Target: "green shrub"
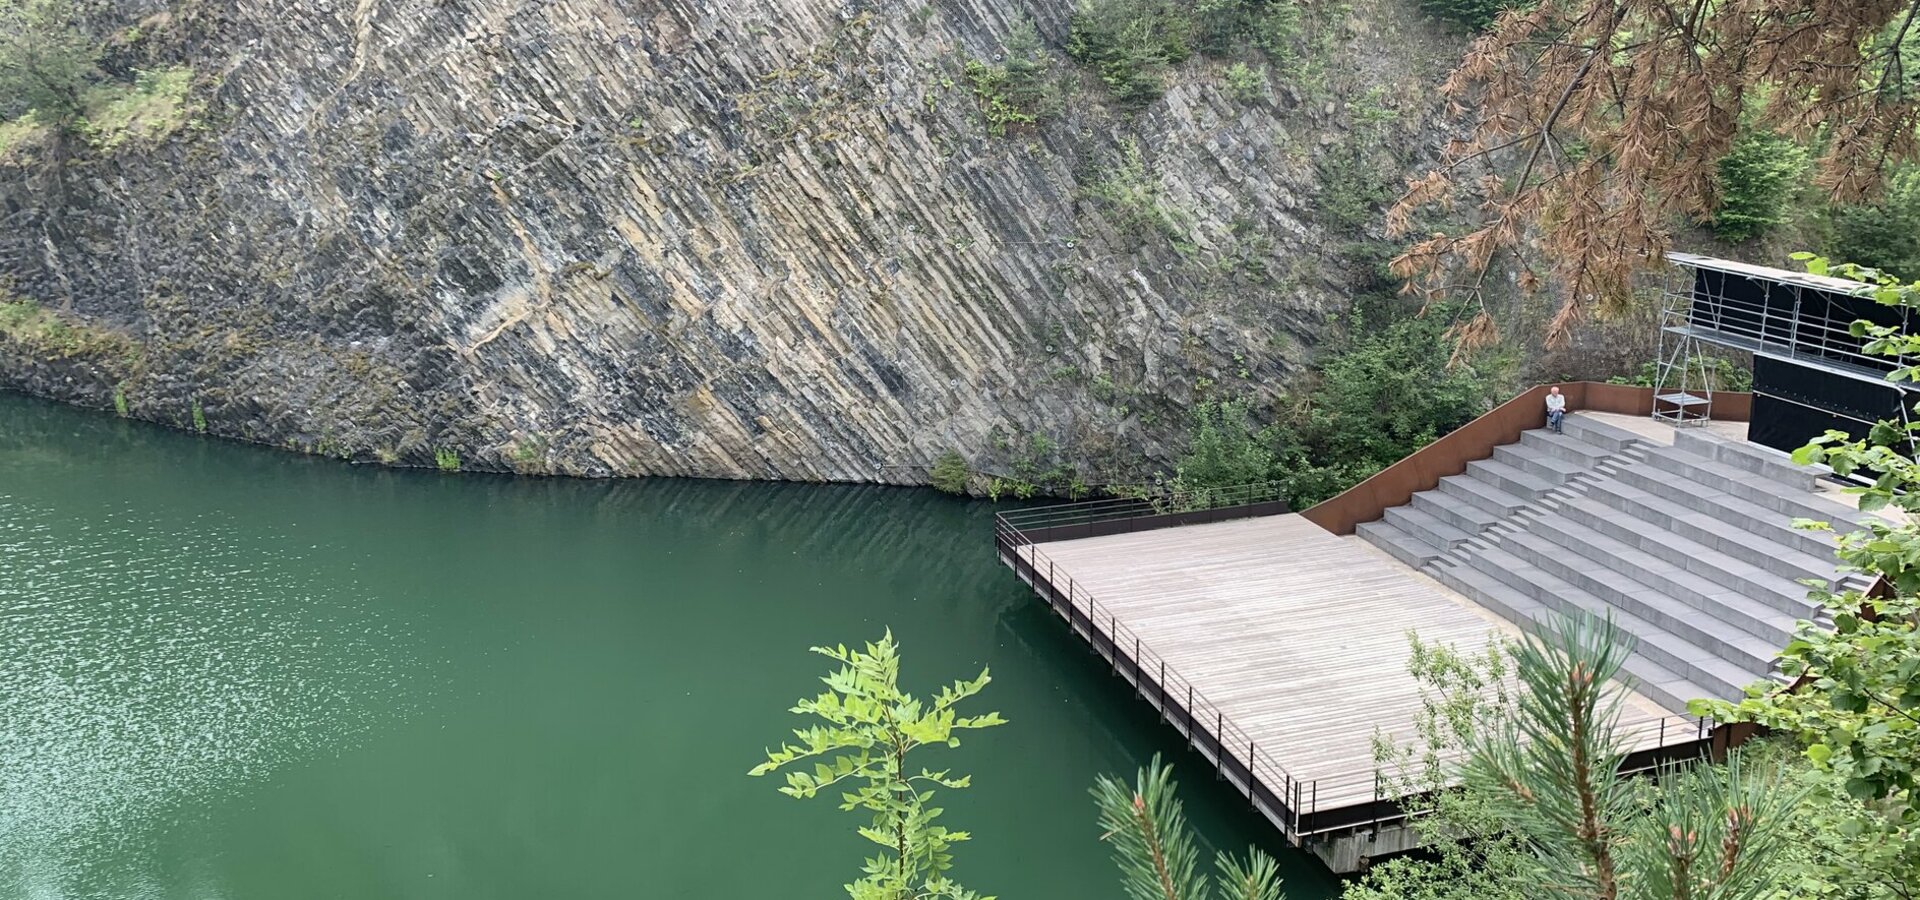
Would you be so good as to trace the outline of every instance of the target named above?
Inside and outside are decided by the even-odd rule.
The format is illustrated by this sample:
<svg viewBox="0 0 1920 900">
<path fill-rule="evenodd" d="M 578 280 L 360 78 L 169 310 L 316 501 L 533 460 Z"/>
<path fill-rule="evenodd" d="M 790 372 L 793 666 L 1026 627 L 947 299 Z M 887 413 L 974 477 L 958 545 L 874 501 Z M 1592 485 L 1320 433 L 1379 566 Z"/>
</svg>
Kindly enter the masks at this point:
<svg viewBox="0 0 1920 900">
<path fill-rule="evenodd" d="M 1328 356 L 1319 385 L 1289 424 L 1275 431 L 1291 504 L 1299 510 L 1348 488 L 1490 409 L 1491 378 L 1466 361 L 1453 365 L 1454 342 L 1446 333 L 1448 317 L 1439 309 L 1425 315 L 1401 319 L 1375 331 L 1358 326 L 1344 349 Z"/>
<path fill-rule="evenodd" d="M 435 450 L 435 460 L 437 468 L 443 472 L 458 472 L 461 468 L 461 459 L 456 449 L 443 447 Z"/>
<path fill-rule="evenodd" d="M 997 136 L 1006 134 L 1009 127 L 1035 123 L 1056 113 L 1060 103 L 1059 93 L 1052 80 L 1052 60 L 1042 46 L 1036 30 L 1030 23 L 1022 23 L 1007 39 L 1004 65 L 993 65 L 977 60 L 969 60 L 965 66 L 965 74 L 979 102 L 989 132 Z"/>
<path fill-rule="evenodd" d="M 1419 0 L 1423 11 L 1438 18 L 1456 23 L 1474 31 L 1485 31 L 1500 13 L 1509 8 L 1531 8 L 1537 0 Z"/>
<path fill-rule="evenodd" d="M 958 495 L 966 493 L 970 473 L 965 460 L 957 451 L 949 450 L 939 456 L 930 470 L 930 482 L 933 487 L 946 493 Z"/>
<path fill-rule="evenodd" d="M 1789 203 L 1808 165 L 1807 152 L 1796 141 L 1762 130 L 1743 135 L 1717 164 L 1721 190 L 1721 203 L 1712 221 L 1713 230 L 1721 237 L 1737 242 L 1757 237 L 1785 221 Z"/>
<path fill-rule="evenodd" d="M 201 403 L 196 399 L 191 402 L 190 416 L 195 432 L 203 433 L 207 431 L 208 424 Z"/>
<path fill-rule="evenodd" d="M 1715 357 L 1708 361 L 1706 368 L 1709 384 L 1704 387 L 1711 391 L 1745 392 L 1752 391 L 1753 375 L 1750 367 L 1735 365 L 1730 359 Z M 1642 364 L 1636 375 L 1628 375 L 1610 377 L 1607 383 L 1645 387 L 1654 387 L 1658 378 L 1658 363 L 1648 362 Z M 1699 390 L 1701 385 L 1694 384 L 1689 386 Z M 1696 371 L 1693 377 L 1698 378 L 1700 374 Z"/>
<path fill-rule="evenodd" d="M 1823 255 L 1836 260 L 1879 269 L 1904 279 L 1920 279 L 1920 168 L 1909 167 L 1897 172 L 1889 182 L 1885 196 L 1876 204 L 1837 207 L 1828 213 L 1827 220 L 1829 235 Z"/>
<path fill-rule="evenodd" d="M 124 384 L 115 387 L 112 397 L 112 401 L 117 415 L 122 418 L 128 417 L 130 410 L 129 402 L 125 392 L 125 387 Z"/>
<path fill-rule="evenodd" d="M 1174 0 L 1081 0 L 1072 20 L 1068 51 L 1074 59 L 1092 67 L 1123 108 L 1139 109 L 1158 99 L 1165 91 L 1166 69 L 1191 57 L 1195 23 L 1185 7 Z"/>
<path fill-rule="evenodd" d="M 1266 95 L 1267 75 L 1265 67 L 1253 67 L 1239 61 L 1230 65 L 1225 72 L 1225 80 L 1229 93 L 1237 99 L 1250 102 L 1260 100 Z"/>
<path fill-rule="evenodd" d="M 1223 488 L 1269 481 L 1274 460 L 1271 435 L 1254 428 L 1245 401 L 1203 402 L 1194 411 L 1194 421 L 1187 452 L 1177 466 L 1178 488 L 1190 490 Z"/>
<path fill-rule="evenodd" d="M 1157 235 L 1178 241 L 1183 235 L 1181 218 L 1165 200 L 1163 188 L 1158 178 L 1148 170 L 1137 142 L 1128 141 L 1122 146 L 1120 160 L 1084 189 L 1085 196 L 1096 201 L 1110 221 L 1125 234 L 1141 240 Z"/>
</svg>

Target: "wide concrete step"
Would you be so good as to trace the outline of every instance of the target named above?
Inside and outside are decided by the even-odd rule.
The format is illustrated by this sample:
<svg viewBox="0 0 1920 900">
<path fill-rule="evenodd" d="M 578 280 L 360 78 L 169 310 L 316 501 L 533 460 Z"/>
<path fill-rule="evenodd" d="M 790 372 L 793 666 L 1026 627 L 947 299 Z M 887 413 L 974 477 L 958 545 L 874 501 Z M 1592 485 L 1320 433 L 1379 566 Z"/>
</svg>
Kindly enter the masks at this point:
<svg viewBox="0 0 1920 900">
<path fill-rule="evenodd" d="M 1771 669 L 1770 662 L 1750 667 L 1721 657 L 1714 650 L 1702 647 L 1652 621 L 1641 618 L 1503 550 L 1491 549 L 1475 556 L 1471 564 L 1508 587 L 1525 593 L 1564 616 L 1589 615 L 1604 618 L 1611 617 L 1617 626 L 1635 640 L 1634 650 L 1668 671 L 1675 672 L 1704 692 L 1700 695 L 1730 700 L 1741 696 L 1746 685 L 1763 678 Z"/>
<path fill-rule="evenodd" d="M 1531 500 L 1558 488 L 1562 483 L 1561 477 L 1541 474 L 1545 467 L 1530 469 L 1526 467 L 1526 462 L 1509 454 L 1501 454 L 1507 447 L 1496 448 L 1494 458 L 1469 462 L 1466 468 L 1467 475 L 1515 496 Z"/>
<path fill-rule="evenodd" d="M 1550 621 L 1557 613 L 1542 603 L 1481 571 L 1454 560 L 1444 560 L 1429 570 L 1437 580 L 1523 629 L 1534 630 Z M 1633 653 L 1622 667 L 1626 684 L 1667 709 L 1677 712 L 1685 710 L 1688 701 L 1711 693 L 1712 689 L 1694 685 L 1683 676 L 1657 664 L 1644 654 Z"/>
<path fill-rule="evenodd" d="M 1363 539 L 1410 567 L 1421 568 L 1444 554 L 1445 550 L 1404 531 L 1383 520 L 1358 524 L 1355 532 Z"/>
<path fill-rule="evenodd" d="M 1464 499 L 1440 490 L 1430 490 L 1414 494 L 1410 505 L 1412 509 L 1428 514 L 1470 535 L 1479 533 L 1502 519 L 1501 515 L 1478 506 Z"/>
<path fill-rule="evenodd" d="M 1487 480 L 1468 474 L 1462 474 L 1441 478 L 1436 492 L 1448 495 L 1500 517 L 1508 516 L 1525 507 L 1529 501 L 1527 497 L 1512 493 Z"/>
<path fill-rule="evenodd" d="M 1496 446 L 1491 457 L 1491 461 L 1513 468 L 1551 486 L 1557 486 L 1567 482 L 1577 475 L 1591 469 L 1583 464 L 1571 461 L 1538 448 L 1515 444 Z"/>
<path fill-rule="evenodd" d="M 1730 468 L 1689 452 L 1665 447 L 1647 447 L 1644 465 L 1659 469 L 1718 492 L 1728 494 L 1785 515 L 1833 522 L 1835 527 L 1844 531 L 1859 527 L 1864 514 L 1843 505 L 1754 474 Z"/>
<path fill-rule="evenodd" d="M 1741 590 L 1753 598 L 1790 615 L 1810 619 L 1817 611 L 1817 605 L 1807 599 L 1808 588 L 1791 579 L 1739 560 L 1669 529 L 1650 527 L 1650 523 L 1612 508 L 1589 496 L 1572 496 L 1560 500 L 1563 510 L 1594 530 L 1716 584 Z"/>
<path fill-rule="evenodd" d="M 1757 534 L 1812 556 L 1831 556 L 1835 551 L 1834 539 L 1830 535 L 1793 528 L 1791 516 L 1742 498 L 1726 494 L 1660 468 L 1639 464 L 1609 465 L 1600 467 L 1599 473 L 1616 482 L 1709 514 L 1739 529 Z"/>
<path fill-rule="evenodd" d="M 1530 562 L 1534 568 L 1564 584 L 1556 589 L 1576 590 L 1595 598 L 1616 612 L 1670 634 L 1741 670 L 1744 677 L 1732 680 L 1743 685 L 1775 673 L 1779 651 L 1785 641 L 1772 641 L 1754 636 L 1685 607 L 1671 603 L 1662 603 L 1658 596 L 1645 593 L 1622 593 L 1606 571 L 1583 568 L 1578 561 L 1569 562 L 1565 555 L 1552 552 L 1558 548 L 1541 538 L 1523 538 L 1506 542 L 1493 549 Z"/>
<path fill-rule="evenodd" d="M 1611 454 L 1609 450 L 1586 442 L 1576 434 L 1564 434 L 1556 435 L 1544 429 L 1534 429 L 1522 433 L 1521 439 L 1517 445 L 1505 445 L 1535 450 L 1574 463 L 1582 470 L 1587 470 Z"/>
<path fill-rule="evenodd" d="M 1705 430 L 1677 430 L 1674 447 L 1754 474 L 1802 492 L 1813 491 L 1819 479 L 1825 472 L 1819 468 L 1795 464 L 1788 455 L 1776 450 L 1746 441 L 1729 439 Z"/>
<path fill-rule="evenodd" d="M 1691 627 L 1704 632 L 1710 628 L 1735 647 L 1747 642 L 1733 639 L 1734 630 L 1760 640 L 1773 650 L 1784 647 L 1795 626 L 1796 617 L 1646 554 L 1561 515 L 1543 515 L 1524 524 L 1524 529 L 1499 534 L 1500 546 L 1551 558 L 1538 564 L 1571 582 L 1639 615 L 1676 628 Z"/>
<path fill-rule="evenodd" d="M 1384 514 L 1383 521 L 1432 545 L 1445 550 L 1469 539 L 1473 535 L 1444 521 L 1433 515 L 1409 505 L 1388 508 Z"/>
<path fill-rule="evenodd" d="M 1568 434 L 1609 453 L 1617 453 L 1647 441 L 1637 433 L 1605 421 L 1576 413 L 1567 415 L 1563 421 L 1563 430 Z"/>
<path fill-rule="evenodd" d="M 1636 488 L 1615 478 L 1600 478 L 1582 486 L 1582 494 L 1662 530 L 1671 531 L 1741 561 L 1789 579 L 1835 577 L 1836 558 L 1824 541 L 1816 545 L 1827 552 L 1819 555 L 1805 551 L 1808 542 L 1796 539 L 1800 533 L 1788 525 L 1761 521 L 1759 528 L 1742 528 L 1711 512 Z"/>
</svg>

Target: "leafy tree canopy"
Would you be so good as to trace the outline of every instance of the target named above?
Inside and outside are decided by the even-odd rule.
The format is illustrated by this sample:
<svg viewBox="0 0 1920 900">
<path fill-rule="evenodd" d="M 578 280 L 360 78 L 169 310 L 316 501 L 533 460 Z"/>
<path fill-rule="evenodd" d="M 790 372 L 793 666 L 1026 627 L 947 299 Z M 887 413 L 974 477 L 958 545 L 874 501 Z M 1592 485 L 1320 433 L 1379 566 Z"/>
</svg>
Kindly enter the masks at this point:
<svg viewBox="0 0 1920 900">
<path fill-rule="evenodd" d="M 98 76 L 99 44 L 87 33 L 73 0 L 0 0 L 0 115 L 17 115 L 36 110 L 43 121 L 65 123 L 78 116 L 82 108 L 82 90 Z"/>
</svg>

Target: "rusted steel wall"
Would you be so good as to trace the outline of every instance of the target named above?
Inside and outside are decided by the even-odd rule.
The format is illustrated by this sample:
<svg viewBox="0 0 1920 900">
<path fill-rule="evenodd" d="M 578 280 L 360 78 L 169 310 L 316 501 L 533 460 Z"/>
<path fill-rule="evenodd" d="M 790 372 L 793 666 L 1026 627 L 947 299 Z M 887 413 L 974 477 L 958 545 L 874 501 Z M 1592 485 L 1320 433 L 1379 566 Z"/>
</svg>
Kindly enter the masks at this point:
<svg viewBox="0 0 1920 900">
<path fill-rule="evenodd" d="M 1302 515 L 1330 532 L 1341 535 L 1352 534 L 1358 524 L 1379 519 L 1386 509 L 1409 502 L 1414 493 L 1434 488 L 1442 477 L 1463 473 L 1469 462 L 1490 457 L 1497 446 L 1518 441 L 1522 432 L 1545 425 L 1545 400 L 1549 385 L 1539 385 L 1528 390 L 1344 492 L 1304 511 Z M 1591 411 L 1650 416 L 1654 405 L 1652 388 L 1591 382 L 1560 383 L 1570 411 Z M 1713 396 L 1712 417 L 1722 421 L 1747 421 L 1751 410 L 1751 393 L 1716 392 Z"/>
</svg>

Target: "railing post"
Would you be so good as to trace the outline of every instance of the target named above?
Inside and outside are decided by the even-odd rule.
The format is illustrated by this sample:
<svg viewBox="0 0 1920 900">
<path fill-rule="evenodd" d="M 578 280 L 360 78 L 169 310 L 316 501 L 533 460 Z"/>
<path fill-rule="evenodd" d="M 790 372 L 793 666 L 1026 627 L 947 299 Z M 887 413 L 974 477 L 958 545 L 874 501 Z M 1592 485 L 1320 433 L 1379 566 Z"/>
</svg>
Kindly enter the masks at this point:
<svg viewBox="0 0 1920 900">
<path fill-rule="evenodd" d="M 1144 697 L 1144 686 L 1141 682 L 1140 656 L 1141 650 L 1141 640 L 1136 633 L 1134 653 L 1132 657 L 1132 661 L 1134 668 L 1134 684 L 1138 692 Z"/>
<path fill-rule="evenodd" d="M 1158 685 L 1159 705 L 1162 721 L 1167 721 L 1169 717 L 1166 708 L 1166 665 L 1164 658 L 1160 660 Z"/>
<path fill-rule="evenodd" d="M 1194 709 L 1193 700 L 1193 686 L 1189 681 L 1188 695 L 1185 709 L 1187 717 L 1186 730 L 1190 743 L 1195 743 L 1193 728 L 1194 719 L 1193 718 Z"/>
<path fill-rule="evenodd" d="M 1224 774 L 1224 759 L 1226 751 L 1224 741 L 1224 715 L 1220 710 L 1216 709 L 1217 718 L 1215 735 L 1216 743 L 1216 773 L 1217 777 Z"/>
<path fill-rule="evenodd" d="M 1657 748 L 1665 748 L 1665 743 L 1664 735 L 1667 723 L 1667 718 L 1663 716 L 1660 720 L 1660 729 Z"/>
<path fill-rule="evenodd" d="M 1247 792 L 1251 807 L 1257 809 L 1257 803 L 1255 799 L 1254 788 L 1256 779 L 1253 762 L 1256 750 L 1254 742 L 1249 740 L 1249 754 L 1246 761 L 1247 777 Z"/>
<path fill-rule="evenodd" d="M 1117 614 L 1110 614 L 1109 640 L 1110 648 L 1109 658 L 1115 675 L 1119 673 L 1118 661 L 1120 657 L 1119 651 L 1120 647 L 1117 641 Z"/>
</svg>

